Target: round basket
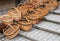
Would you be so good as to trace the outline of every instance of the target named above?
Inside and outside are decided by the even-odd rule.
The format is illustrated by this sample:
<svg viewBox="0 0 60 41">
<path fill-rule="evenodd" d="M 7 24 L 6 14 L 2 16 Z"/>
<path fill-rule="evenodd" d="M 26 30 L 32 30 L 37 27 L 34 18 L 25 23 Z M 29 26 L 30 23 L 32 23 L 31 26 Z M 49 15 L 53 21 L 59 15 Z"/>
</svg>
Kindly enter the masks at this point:
<svg viewBox="0 0 60 41">
<path fill-rule="evenodd" d="M 0 17 L 2 22 L 5 24 L 13 24 L 13 17 L 12 17 L 8 15 L 4 15 Z"/>
</svg>

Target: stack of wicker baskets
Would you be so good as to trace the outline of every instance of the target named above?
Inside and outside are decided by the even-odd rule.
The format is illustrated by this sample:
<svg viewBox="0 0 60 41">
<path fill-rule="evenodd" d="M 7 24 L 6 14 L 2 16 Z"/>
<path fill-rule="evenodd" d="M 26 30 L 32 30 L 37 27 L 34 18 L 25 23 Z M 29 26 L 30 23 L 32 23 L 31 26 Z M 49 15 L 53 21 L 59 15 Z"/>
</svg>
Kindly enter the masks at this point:
<svg viewBox="0 0 60 41">
<path fill-rule="evenodd" d="M 15 36 L 19 34 L 20 30 L 27 31 L 31 30 L 32 26 L 33 25 L 39 22 L 40 21 L 42 21 L 45 15 L 46 16 L 49 12 L 49 11 L 53 10 L 57 8 L 59 4 L 56 0 L 25 0 L 27 1 L 22 4 L 18 4 L 18 6 L 11 9 L 7 12 L 8 13 L 0 17 L 0 19 L 2 22 L 2 23 L 6 25 L 3 30 L 4 35 L 9 39 L 11 39 L 15 37 Z M 1 26 L 1 28 L 2 28 L 2 27 Z"/>
</svg>

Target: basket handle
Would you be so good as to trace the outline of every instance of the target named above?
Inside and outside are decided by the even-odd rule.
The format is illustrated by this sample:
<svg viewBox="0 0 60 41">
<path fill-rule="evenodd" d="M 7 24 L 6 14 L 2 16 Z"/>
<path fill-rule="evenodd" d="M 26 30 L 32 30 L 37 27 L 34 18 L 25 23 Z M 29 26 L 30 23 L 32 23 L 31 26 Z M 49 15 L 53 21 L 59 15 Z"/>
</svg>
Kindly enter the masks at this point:
<svg viewBox="0 0 60 41">
<path fill-rule="evenodd" d="M 14 7 L 17 12 L 21 15 L 21 11 L 19 10 L 15 7 Z"/>
<path fill-rule="evenodd" d="M 3 14 L 5 15 L 0 16 L 0 19 L 4 16 L 7 14 Z"/>
<path fill-rule="evenodd" d="M 20 9 L 19 11 L 15 6 L 14 8 L 17 12 L 21 13 Z"/>
<path fill-rule="evenodd" d="M 34 9 L 33 11 L 37 14 L 37 13 Z M 37 17 L 41 15 L 36 16 L 38 15 L 33 15 Z"/>
<path fill-rule="evenodd" d="M 14 30 L 15 30 L 10 24 L 6 24 L 9 26 Z"/>
<path fill-rule="evenodd" d="M 25 17 L 27 21 L 30 22 L 30 20 L 28 20 L 28 18 L 24 16 L 24 19 Z"/>
</svg>

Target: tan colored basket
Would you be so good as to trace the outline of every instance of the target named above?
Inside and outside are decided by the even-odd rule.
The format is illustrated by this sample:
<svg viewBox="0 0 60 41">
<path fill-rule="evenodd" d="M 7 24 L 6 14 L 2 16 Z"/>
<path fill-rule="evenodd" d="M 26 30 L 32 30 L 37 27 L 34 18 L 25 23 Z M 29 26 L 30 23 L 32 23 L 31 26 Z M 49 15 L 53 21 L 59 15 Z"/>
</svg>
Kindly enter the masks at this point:
<svg viewBox="0 0 60 41">
<path fill-rule="evenodd" d="M 16 8 L 9 10 L 8 15 L 9 15 L 13 17 L 15 21 L 17 21 L 21 19 L 21 11 Z"/>
<path fill-rule="evenodd" d="M 41 0 L 27 0 L 27 4 L 29 4 L 33 5 L 34 8 L 38 8 L 41 3 L 42 3 Z"/>
<path fill-rule="evenodd" d="M 27 31 L 31 30 L 32 27 L 32 23 L 26 18 L 25 20 L 21 20 L 19 21 L 20 25 L 20 28 L 25 31 Z M 25 18 L 25 17 L 24 16 L 24 18 Z"/>
<path fill-rule="evenodd" d="M 36 13 L 32 14 L 26 15 L 30 22 L 32 22 L 32 24 L 34 24 L 38 23 L 39 19 L 39 18 L 38 14 L 34 14 Z"/>
<path fill-rule="evenodd" d="M 8 15 L 4 15 L 0 17 L 0 18 L 4 24 L 13 24 L 13 17 L 12 17 Z"/>
<path fill-rule="evenodd" d="M 20 10 L 22 14 L 22 15 L 26 15 L 28 10 L 28 5 L 24 4 L 20 6 L 19 5 L 17 6 L 18 10 Z"/>
<path fill-rule="evenodd" d="M 48 6 L 49 9 L 52 10 L 56 9 L 58 6 L 58 2 L 53 0 L 45 0 L 44 3 L 44 5 Z"/>
<path fill-rule="evenodd" d="M 36 18 L 36 16 L 27 16 L 30 21 L 30 23 L 31 21 L 33 25 L 34 24 L 38 23 L 39 19 Z"/>
<path fill-rule="evenodd" d="M 41 14 L 40 18 L 42 18 L 49 13 L 49 10 L 46 8 L 38 8 L 37 11 L 38 11 L 41 13 L 40 16 Z"/>
<path fill-rule="evenodd" d="M 9 25 L 10 27 L 7 26 L 3 31 L 5 36 L 7 37 L 5 38 L 11 39 L 18 35 L 20 31 L 19 26 L 20 25 L 14 24 L 13 25 Z"/>
</svg>

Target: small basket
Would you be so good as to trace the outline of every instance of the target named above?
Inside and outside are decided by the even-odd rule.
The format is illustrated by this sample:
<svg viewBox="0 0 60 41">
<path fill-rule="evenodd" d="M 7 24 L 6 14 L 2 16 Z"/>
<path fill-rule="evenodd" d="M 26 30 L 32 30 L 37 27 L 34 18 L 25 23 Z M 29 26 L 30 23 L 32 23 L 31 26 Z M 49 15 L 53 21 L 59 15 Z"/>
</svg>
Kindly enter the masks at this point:
<svg viewBox="0 0 60 41">
<path fill-rule="evenodd" d="M 49 10 L 45 8 L 38 8 L 37 11 L 38 11 L 42 14 L 40 14 L 40 18 L 42 18 L 48 14 L 49 12 Z"/>
<path fill-rule="evenodd" d="M 21 11 L 20 11 L 16 8 L 12 9 L 8 12 L 8 16 L 9 15 L 13 17 L 15 21 L 17 21 L 21 19 Z"/>
<path fill-rule="evenodd" d="M 26 16 L 32 23 L 33 24 L 35 24 L 39 22 L 39 19 L 41 15 L 40 16 L 40 12 L 33 10 L 32 12 L 28 12 Z"/>
<path fill-rule="evenodd" d="M 24 19 L 19 21 L 20 25 L 20 28 L 25 31 L 27 31 L 31 30 L 32 26 L 32 24 L 25 16 Z"/>
<path fill-rule="evenodd" d="M 5 24 L 13 24 L 13 17 L 12 17 L 8 15 L 4 15 L 0 17 L 1 21 Z M 4 20 L 4 18 L 5 18 L 5 19 Z"/>
<path fill-rule="evenodd" d="M 12 39 L 19 34 L 20 31 L 19 26 L 18 24 L 12 24 L 14 25 L 10 25 L 6 27 L 3 31 L 3 32 L 6 37 L 6 38 L 11 39 Z"/>
</svg>

